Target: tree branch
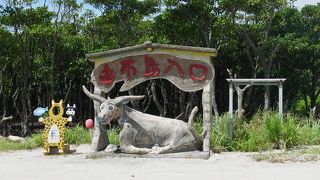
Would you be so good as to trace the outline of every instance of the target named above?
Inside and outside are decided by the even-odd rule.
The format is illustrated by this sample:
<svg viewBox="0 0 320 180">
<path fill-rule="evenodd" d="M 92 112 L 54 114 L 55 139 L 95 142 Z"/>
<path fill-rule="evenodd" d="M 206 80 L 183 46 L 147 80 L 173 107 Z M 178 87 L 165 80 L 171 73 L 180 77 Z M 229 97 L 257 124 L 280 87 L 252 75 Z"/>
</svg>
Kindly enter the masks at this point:
<svg viewBox="0 0 320 180">
<path fill-rule="evenodd" d="M 249 85 L 247 85 L 243 88 L 242 89 L 243 93 L 245 91 L 250 87 L 251 87 L 251 84 Z"/>
<path fill-rule="evenodd" d="M 6 63 L 4 66 L 0 71 L 0 96 L 3 92 L 3 73 L 7 65 Z"/>
<path fill-rule="evenodd" d="M 2 117 L 2 119 L 0 121 L 0 125 L 6 121 L 14 119 L 13 118 L 13 116 L 8 116 L 10 117 Z"/>
<path fill-rule="evenodd" d="M 157 107 L 160 113 L 161 118 L 162 117 L 164 116 L 164 112 L 163 108 L 160 104 L 158 99 L 156 95 L 156 89 L 155 84 L 157 83 L 153 82 L 151 86 L 151 90 L 153 98 L 153 100 L 155 103 L 155 104 Z"/>
<path fill-rule="evenodd" d="M 264 37 L 267 38 L 269 37 L 269 34 L 273 20 L 274 16 L 275 12 L 274 14 L 274 9 L 271 9 L 268 20 L 269 20 L 269 21 L 264 28 L 265 34 L 264 32 Z"/>
</svg>

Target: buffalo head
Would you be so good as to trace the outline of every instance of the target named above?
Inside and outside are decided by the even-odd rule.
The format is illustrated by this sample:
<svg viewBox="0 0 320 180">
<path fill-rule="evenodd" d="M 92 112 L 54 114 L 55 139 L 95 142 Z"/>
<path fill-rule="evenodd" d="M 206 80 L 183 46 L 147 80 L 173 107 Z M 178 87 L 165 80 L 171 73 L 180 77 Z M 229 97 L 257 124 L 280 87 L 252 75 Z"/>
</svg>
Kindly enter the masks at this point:
<svg viewBox="0 0 320 180">
<path fill-rule="evenodd" d="M 144 96 L 123 96 L 115 98 L 116 99 L 105 98 L 101 96 L 94 94 L 90 93 L 86 88 L 87 87 L 83 86 L 82 85 L 84 93 L 91 99 L 100 103 L 101 103 L 99 112 L 97 118 L 103 125 L 109 124 L 112 120 L 119 119 L 119 118 L 121 115 L 123 109 L 123 105 L 127 104 L 129 101 L 140 100 L 144 98 Z"/>
</svg>

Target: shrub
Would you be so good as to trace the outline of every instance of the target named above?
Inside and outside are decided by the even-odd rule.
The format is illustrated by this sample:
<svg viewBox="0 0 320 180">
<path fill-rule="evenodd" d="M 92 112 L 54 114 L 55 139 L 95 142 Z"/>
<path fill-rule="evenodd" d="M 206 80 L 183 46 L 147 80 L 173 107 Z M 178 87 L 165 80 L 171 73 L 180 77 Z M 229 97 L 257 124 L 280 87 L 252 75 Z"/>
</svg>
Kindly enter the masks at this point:
<svg viewBox="0 0 320 180">
<path fill-rule="evenodd" d="M 22 143 L 20 142 L 16 142 L 6 139 L 1 139 L 0 142 L 0 152 L 3 151 L 19 150 L 26 149 L 33 149 L 37 147 L 36 144 L 35 144 L 30 141 L 26 141 Z"/>
<path fill-rule="evenodd" d="M 265 129 L 265 133 L 270 143 L 272 143 L 274 146 L 274 148 L 279 149 L 280 147 L 281 138 L 282 134 L 282 126 L 280 117 L 276 114 L 273 113 L 271 114 L 266 115 L 266 119 L 264 129 Z"/>
<path fill-rule="evenodd" d="M 229 139 L 228 132 L 228 118 L 227 114 L 223 114 L 225 115 L 220 116 L 217 120 L 212 123 L 212 129 L 211 133 L 210 138 L 211 149 L 215 152 L 219 152 L 232 149 L 231 142 Z"/>
<path fill-rule="evenodd" d="M 256 126 L 252 123 L 248 124 L 247 122 L 240 127 L 242 129 L 243 133 L 236 139 L 232 141 L 236 142 L 236 145 L 235 149 L 237 150 L 249 152 L 254 151 L 260 151 L 268 149 L 269 147 L 268 141 L 264 133 L 263 132 L 263 126 Z"/>
<path fill-rule="evenodd" d="M 202 120 L 200 116 L 197 116 L 194 122 L 193 126 L 194 128 L 198 134 L 202 134 L 203 130 L 203 125 Z"/>
<path fill-rule="evenodd" d="M 36 147 L 44 146 L 43 145 L 43 131 L 39 131 L 39 132 L 32 134 L 29 138 L 28 136 L 27 141 L 34 143 Z"/>
<path fill-rule="evenodd" d="M 320 144 L 320 122 L 318 121 L 313 120 L 309 119 L 305 119 L 305 120 L 299 122 L 298 126 L 299 126 L 298 136 L 298 140 L 300 144 L 305 145 L 313 145 Z"/>
<path fill-rule="evenodd" d="M 284 123 L 283 122 L 282 133 L 282 137 L 284 145 L 285 148 L 288 149 L 293 147 L 298 144 L 299 137 L 298 132 L 299 132 L 298 127 L 296 124 L 296 118 L 293 116 L 287 116 Z"/>
<path fill-rule="evenodd" d="M 83 127 L 79 125 L 76 126 L 71 128 L 66 128 L 65 135 L 65 142 L 71 144 L 78 144 L 76 145 L 83 144 L 87 144 L 91 142 L 91 138 L 89 130 L 88 130 Z"/>
<path fill-rule="evenodd" d="M 119 140 L 119 136 L 120 130 L 119 128 L 114 128 L 107 130 L 107 132 L 109 140 L 110 145 L 111 144 L 118 145 L 120 144 Z"/>
<path fill-rule="evenodd" d="M 211 149 L 215 152 L 228 151 L 262 151 L 274 148 L 281 148 L 279 147 L 292 148 L 298 145 L 320 145 L 320 121 L 309 119 L 302 119 L 292 115 L 287 115 L 282 122 L 277 113 L 265 113 L 258 111 L 252 118 L 244 121 L 233 119 L 233 136 L 231 140 L 229 137 L 229 124 L 228 115 L 224 114 L 212 123 L 212 130 L 210 136 Z M 29 136 L 24 143 L 17 143 L 4 139 L 0 140 L 0 151 L 16 150 L 23 149 L 30 149 L 42 146 L 43 144 L 43 138 L 42 131 Z M 74 127 L 66 129 L 65 140 L 68 143 L 74 144 L 91 143 L 90 131 L 78 125 Z M 120 128 L 113 128 L 106 131 L 111 144 L 119 145 L 119 138 Z M 201 117 L 197 117 L 194 124 L 194 127 L 198 134 L 202 134 L 203 129 Z"/>
</svg>

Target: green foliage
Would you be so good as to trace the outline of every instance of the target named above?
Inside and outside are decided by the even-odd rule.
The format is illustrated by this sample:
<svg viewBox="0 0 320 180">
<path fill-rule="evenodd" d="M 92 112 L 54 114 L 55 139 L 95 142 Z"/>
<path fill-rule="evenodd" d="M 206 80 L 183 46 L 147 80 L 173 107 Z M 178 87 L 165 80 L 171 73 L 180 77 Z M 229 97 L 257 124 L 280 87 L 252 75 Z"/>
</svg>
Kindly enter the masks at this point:
<svg viewBox="0 0 320 180">
<path fill-rule="evenodd" d="M 72 128 L 67 128 L 65 132 L 65 142 L 71 144 L 87 144 L 91 142 L 91 138 L 89 130 L 79 125 L 76 126 Z"/>
<path fill-rule="evenodd" d="M 120 129 L 118 128 L 114 128 L 107 130 L 107 134 L 109 139 L 109 143 L 112 144 L 117 145 L 121 144 L 119 142 L 119 137 Z"/>
<path fill-rule="evenodd" d="M 299 135 L 298 140 L 300 144 L 307 145 L 311 145 L 320 144 L 320 122 L 318 119 L 317 121 L 309 119 L 305 119 L 301 121 L 300 121 L 298 125 L 299 125 Z"/>
<path fill-rule="evenodd" d="M 227 149 L 229 150 L 231 149 L 231 145 L 228 134 L 228 118 L 227 114 L 225 114 L 221 116 L 213 123 L 212 128 L 212 130 L 210 138 L 210 142 L 211 148 L 214 152 L 226 151 Z"/>
<path fill-rule="evenodd" d="M 79 108 L 77 119 L 86 119 L 91 113 L 92 102 L 83 97 L 81 86 L 89 84 L 93 64 L 87 61 L 84 54 L 92 52 L 102 51 L 140 44 L 148 40 L 155 42 L 218 48 L 219 52 L 214 64 L 216 71 L 216 94 L 225 98 L 228 89 L 224 79 L 229 76 L 225 70 L 230 69 L 240 77 L 286 77 L 285 94 L 289 110 L 306 115 L 310 109 L 319 104 L 320 54 L 320 5 L 307 5 L 300 10 L 291 6 L 283 0 L 268 1 L 264 0 L 236 1 L 230 0 L 217 1 L 133 0 L 128 1 L 110 0 L 88 0 L 80 3 L 75 0 L 55 0 L 48 2 L 49 6 L 38 7 L 36 1 L 27 1 L 4 1 L 0 7 L 0 105 L 0 113 L 9 116 L 16 113 L 15 118 L 24 127 L 35 122 L 35 118 L 30 118 L 30 109 L 48 104 L 52 98 L 60 99 L 77 104 Z M 224 115 L 214 123 L 212 134 L 212 148 L 218 150 L 237 150 L 254 151 L 268 148 L 269 144 L 290 147 L 298 143 L 310 144 L 319 143 L 318 125 L 311 122 L 286 121 L 280 126 L 275 117 L 264 117 L 260 115 L 248 121 L 234 123 L 234 141 L 228 140 L 228 118 Z M 183 94 L 178 90 L 173 93 L 168 93 L 166 98 L 179 97 L 181 101 L 176 101 L 172 104 L 165 102 L 162 90 L 156 92 L 160 102 L 167 106 L 167 115 L 175 115 L 187 105 L 190 95 Z M 245 113 L 254 113 L 262 103 L 261 91 L 252 90 Z M 220 110 L 224 113 L 227 101 L 223 98 L 216 98 Z M 89 4 L 100 10 L 101 14 L 95 15 L 98 11 L 85 10 L 85 4 Z M 137 94 L 147 93 L 142 85 L 132 90 Z M 176 88 L 167 82 L 158 85 L 172 90 Z M 68 134 L 71 142 L 79 143 L 72 134 Z M 200 125 L 196 121 L 195 128 L 201 133 Z M 9 122 L 1 129 L 6 129 L 13 122 Z M 111 92 L 112 97 L 120 94 Z M 31 133 L 22 131 L 23 136 Z M 149 104 L 150 110 L 155 105 Z M 306 134 L 302 138 L 299 134 Z"/>
<path fill-rule="evenodd" d="M 286 115 L 282 123 L 277 113 L 270 112 L 265 114 L 259 111 L 253 116 L 253 117 L 245 122 L 235 122 L 233 126 L 233 137 L 230 141 L 228 134 L 228 117 L 226 113 L 218 119 L 212 126 L 211 143 L 211 148 L 214 152 L 227 151 L 244 151 L 248 152 L 257 151 L 263 151 L 275 148 L 280 149 L 278 148 L 290 149 L 302 145 L 320 145 L 320 122 L 312 120 L 301 120 L 296 116 L 290 114 Z"/>
<path fill-rule="evenodd" d="M 79 125 L 76 126 L 71 128 L 69 128 L 67 127 L 65 131 L 65 143 L 72 144 L 77 144 L 75 145 L 84 144 L 88 144 L 91 142 L 91 138 L 89 130 Z M 36 144 L 38 147 L 43 145 L 43 133 L 41 130 L 40 132 L 33 134 L 28 138 L 26 139 Z"/>
<path fill-rule="evenodd" d="M 10 151 L 26 149 L 33 149 L 37 147 L 39 146 L 31 141 L 27 141 L 22 143 L 16 142 L 10 140 L 4 139 L 0 139 L 0 152 L 3 151 Z"/>
<path fill-rule="evenodd" d="M 264 133 L 264 129 L 261 127 L 256 127 L 252 125 L 254 124 L 249 124 L 245 123 L 240 129 L 240 131 L 238 128 L 237 132 L 242 131 L 242 134 L 237 133 L 236 135 L 237 135 L 233 142 L 234 146 L 234 149 L 237 150 L 249 152 L 254 151 L 261 151 L 265 150 L 269 148 L 269 144 L 268 139 L 267 139 L 265 134 Z"/>
<path fill-rule="evenodd" d="M 43 141 L 43 131 L 41 131 L 36 133 L 35 133 L 31 135 L 31 136 L 27 138 L 27 141 L 33 142 L 36 146 L 37 147 L 43 146 L 44 142 Z"/>
<path fill-rule="evenodd" d="M 2 139 L 0 139 L 0 152 L 3 151 L 10 151 L 28 149 L 33 149 L 39 147 L 43 145 L 43 139 L 42 132 L 41 132 L 33 134 L 29 137 L 26 138 L 25 141 L 19 142 L 12 141 L 4 138 Z"/>
<path fill-rule="evenodd" d="M 282 137 L 284 145 L 285 148 L 288 149 L 292 148 L 298 144 L 299 136 L 299 128 L 296 123 L 297 120 L 296 119 L 294 116 L 287 116 L 286 120 L 283 124 L 282 129 Z"/>
<path fill-rule="evenodd" d="M 277 114 L 270 114 L 272 115 L 267 115 L 266 119 L 265 128 L 265 132 L 267 137 L 269 141 L 269 142 L 273 143 L 275 148 L 279 149 L 280 147 L 280 142 L 282 134 L 282 127 L 281 120 Z"/>
<path fill-rule="evenodd" d="M 26 138 L 24 142 L 17 142 L 11 141 L 7 139 L 0 139 L 0 151 L 9 151 L 13 150 L 32 149 L 44 146 L 43 145 L 43 132 L 41 131 L 31 135 L 31 136 Z M 66 128 L 65 137 L 65 141 L 66 143 L 79 145 L 80 144 L 87 144 L 91 142 L 90 132 L 86 129 L 81 126 L 77 125 L 77 126 L 70 128 Z M 112 135 L 115 136 L 117 135 Z"/>
<path fill-rule="evenodd" d="M 202 120 L 200 116 L 197 116 L 194 122 L 193 126 L 194 128 L 198 134 L 202 134 L 203 131 Z"/>
</svg>

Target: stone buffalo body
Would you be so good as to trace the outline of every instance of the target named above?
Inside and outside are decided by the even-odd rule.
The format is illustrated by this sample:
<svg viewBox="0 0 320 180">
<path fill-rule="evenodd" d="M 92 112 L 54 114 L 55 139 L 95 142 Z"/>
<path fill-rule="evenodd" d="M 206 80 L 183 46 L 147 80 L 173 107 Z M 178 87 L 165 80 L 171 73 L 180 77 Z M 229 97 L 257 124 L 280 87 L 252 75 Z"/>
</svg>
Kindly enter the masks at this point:
<svg viewBox="0 0 320 180">
<path fill-rule="evenodd" d="M 188 123 L 175 119 L 161 117 L 143 113 L 128 107 L 126 104 L 131 101 L 143 100 L 144 96 L 124 96 L 113 99 L 107 98 L 109 99 L 90 93 L 83 85 L 83 90 L 88 97 L 101 103 L 99 112 L 96 118 L 104 125 L 108 124 L 113 120 L 118 120 L 118 122 L 122 127 L 119 138 L 120 142 L 120 150 L 125 153 L 142 154 L 153 154 L 168 153 L 201 150 L 202 146 L 202 138 L 197 134 L 192 126 L 193 122 L 193 118 L 189 119 Z"/>
</svg>

